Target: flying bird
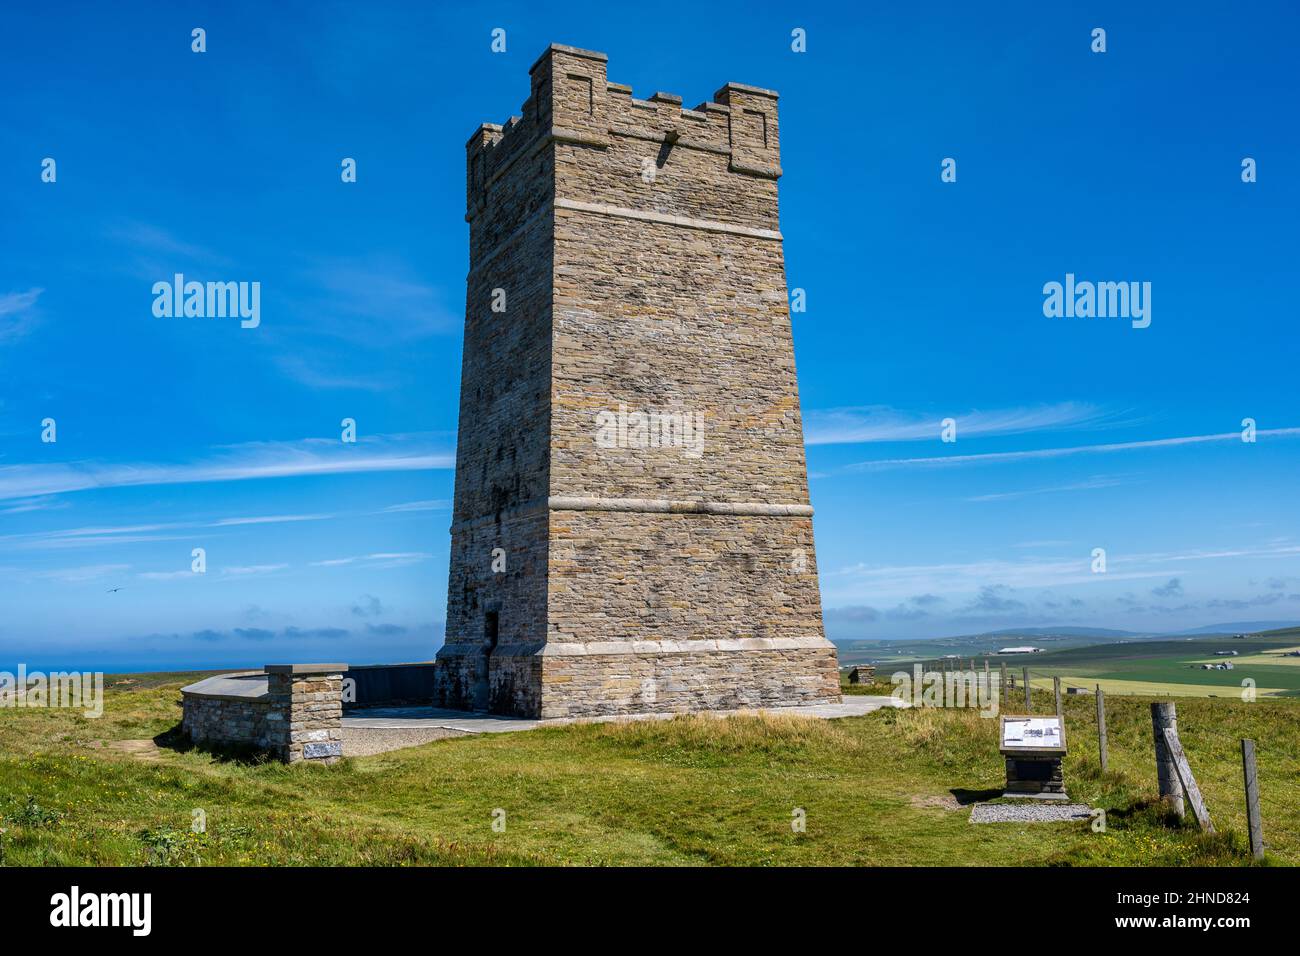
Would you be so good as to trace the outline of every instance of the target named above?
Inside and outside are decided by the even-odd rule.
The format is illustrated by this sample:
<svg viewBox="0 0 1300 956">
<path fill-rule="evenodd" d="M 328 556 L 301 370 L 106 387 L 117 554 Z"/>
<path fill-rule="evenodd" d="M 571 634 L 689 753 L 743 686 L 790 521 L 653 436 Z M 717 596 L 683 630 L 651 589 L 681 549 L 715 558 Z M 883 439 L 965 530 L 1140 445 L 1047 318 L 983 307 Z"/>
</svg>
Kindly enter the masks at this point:
<svg viewBox="0 0 1300 956">
<path fill-rule="evenodd" d="M 122 587 L 116 587 L 118 588 L 108 589 L 106 593 L 115 593 L 118 591 L 122 590 Z"/>
</svg>

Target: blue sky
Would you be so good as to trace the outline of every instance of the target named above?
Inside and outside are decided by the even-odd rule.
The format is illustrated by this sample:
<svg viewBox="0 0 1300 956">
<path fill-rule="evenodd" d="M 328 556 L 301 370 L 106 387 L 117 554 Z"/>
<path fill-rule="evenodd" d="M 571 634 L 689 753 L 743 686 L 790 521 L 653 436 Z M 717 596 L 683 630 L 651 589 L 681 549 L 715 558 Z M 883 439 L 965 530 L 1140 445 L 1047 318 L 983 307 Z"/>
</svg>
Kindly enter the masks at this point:
<svg viewBox="0 0 1300 956">
<path fill-rule="evenodd" d="M 729 80 L 781 91 L 782 221 L 790 286 L 807 290 L 808 310 L 793 317 L 824 603 L 832 637 L 910 637 L 1065 623 L 1160 631 L 1228 620 L 1300 620 L 1300 413 L 1296 400 L 1297 103 L 1296 10 L 1282 2 L 1147 10 L 1127 4 L 931 4 L 923 10 L 777 4 L 749 6 L 498 3 L 476 10 L 433 4 L 49 4 L 0 14 L 0 607 L 0 662 L 118 668 L 234 665 L 327 658 L 352 662 L 427 659 L 442 639 L 467 251 L 463 143 L 481 121 L 504 122 L 528 94 L 527 67 L 552 40 L 608 52 L 610 80 L 683 95 L 691 107 Z M 197 280 L 261 282 L 261 324 L 153 316 L 151 285 L 178 272 Z M 1043 316 L 1043 286 L 1070 273 L 1082 280 L 1151 282 L 1151 323 Z M 340 182 L 341 158 L 357 159 L 357 183 Z M 191 53 L 191 28 L 207 30 L 207 53 Z M 340 442 L 342 419 L 356 419 L 359 441 Z M 1241 182 L 1242 158 L 1257 160 L 1258 182 Z M 1105 54 L 1090 52 L 1092 28 L 1107 30 Z M 206 549 L 207 573 L 190 572 L 194 547 Z M 940 162 L 956 159 L 957 182 L 940 182 Z M 941 442 L 940 421 L 957 420 L 957 442 Z M 494 27 L 506 29 L 506 53 L 489 51 Z M 1106 549 L 1106 574 L 1090 571 L 1093 548 Z M 807 53 L 791 51 L 792 29 L 807 30 Z M 1257 442 L 1239 440 L 1244 417 L 1257 421 Z M 41 182 L 43 158 L 56 159 L 57 182 Z M 41 442 L 44 418 L 56 420 L 57 443 Z"/>
</svg>

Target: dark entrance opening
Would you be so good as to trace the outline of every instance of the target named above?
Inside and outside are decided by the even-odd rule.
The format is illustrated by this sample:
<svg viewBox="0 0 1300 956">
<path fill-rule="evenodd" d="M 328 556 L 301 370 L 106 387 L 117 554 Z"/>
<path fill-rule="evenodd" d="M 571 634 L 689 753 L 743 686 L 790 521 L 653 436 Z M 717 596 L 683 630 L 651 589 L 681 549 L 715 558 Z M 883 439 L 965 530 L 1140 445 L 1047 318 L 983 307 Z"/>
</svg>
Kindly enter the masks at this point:
<svg viewBox="0 0 1300 956">
<path fill-rule="evenodd" d="M 1028 760 L 1015 760 L 1015 773 L 1017 778 L 1024 781 L 1045 782 L 1052 778 L 1053 765 L 1050 761 Z"/>
<path fill-rule="evenodd" d="M 473 704 L 474 710 L 483 711 L 489 710 L 490 696 L 490 658 L 497 645 L 499 634 L 499 610 L 489 610 L 484 613 L 483 658 L 479 675 L 479 679 L 476 683 Z"/>
</svg>

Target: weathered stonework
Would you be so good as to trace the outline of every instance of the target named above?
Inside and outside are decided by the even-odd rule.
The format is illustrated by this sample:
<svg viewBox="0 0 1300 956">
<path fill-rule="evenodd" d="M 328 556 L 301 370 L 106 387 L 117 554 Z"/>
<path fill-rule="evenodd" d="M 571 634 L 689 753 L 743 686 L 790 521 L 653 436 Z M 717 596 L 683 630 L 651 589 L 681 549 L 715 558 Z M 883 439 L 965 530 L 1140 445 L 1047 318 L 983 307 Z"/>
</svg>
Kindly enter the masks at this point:
<svg viewBox="0 0 1300 956">
<path fill-rule="evenodd" d="M 267 700 L 263 697 L 249 699 L 235 699 L 184 694 L 182 727 L 192 741 L 225 746 L 251 746 L 263 749 L 268 746 L 266 727 Z"/>
<path fill-rule="evenodd" d="M 605 55 L 554 45 L 532 67 L 532 94 L 510 124 L 481 126 L 468 143 L 469 272 L 446 642 L 437 659 L 437 703 L 516 715 L 550 717 L 821 703 L 840 699 L 836 651 L 824 636 L 778 214 L 779 140 L 775 92 L 730 83 L 694 111 L 668 93 L 637 101 L 627 87 L 607 81 Z"/>
<path fill-rule="evenodd" d="M 262 673 L 244 673 L 211 678 L 182 688 L 183 730 L 194 742 L 230 746 L 249 746 L 269 751 L 276 758 L 290 762 L 307 759 L 331 762 L 342 755 L 342 674 L 348 668 L 341 664 L 310 664 L 306 665 L 267 665 Z"/>
</svg>

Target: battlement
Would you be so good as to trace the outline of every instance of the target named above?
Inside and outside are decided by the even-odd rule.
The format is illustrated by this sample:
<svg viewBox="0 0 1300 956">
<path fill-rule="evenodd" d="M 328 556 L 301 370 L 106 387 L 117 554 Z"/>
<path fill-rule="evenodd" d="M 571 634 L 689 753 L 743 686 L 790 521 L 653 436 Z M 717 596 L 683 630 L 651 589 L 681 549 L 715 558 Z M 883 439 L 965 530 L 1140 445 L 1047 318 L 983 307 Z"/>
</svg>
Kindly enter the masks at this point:
<svg viewBox="0 0 1300 956">
<path fill-rule="evenodd" d="M 555 143 L 605 151 L 620 142 L 639 140 L 651 150 L 693 150 L 725 157 L 724 172 L 773 181 L 781 176 L 777 106 L 778 94 L 772 90 L 729 82 L 714 93 L 712 100 L 686 110 L 682 96 L 658 91 L 648 99 L 634 98 L 631 86 L 608 81 L 606 54 L 552 43 L 530 68 L 531 92 L 518 115 L 503 124 L 482 124 L 467 142 L 467 220 L 473 220 L 484 207 L 491 187 L 519 161 Z"/>
</svg>

